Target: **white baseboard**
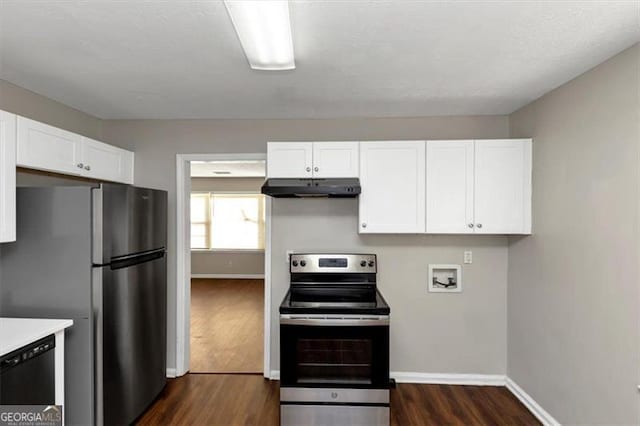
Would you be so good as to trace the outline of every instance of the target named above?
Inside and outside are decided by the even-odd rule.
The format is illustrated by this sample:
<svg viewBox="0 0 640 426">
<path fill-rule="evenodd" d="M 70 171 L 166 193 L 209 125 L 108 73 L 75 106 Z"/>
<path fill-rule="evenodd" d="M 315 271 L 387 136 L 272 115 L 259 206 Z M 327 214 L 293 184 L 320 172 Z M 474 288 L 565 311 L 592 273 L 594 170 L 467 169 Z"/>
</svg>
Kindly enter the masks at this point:
<svg viewBox="0 0 640 426">
<path fill-rule="evenodd" d="M 169 378 L 174 378 L 177 376 L 175 368 L 167 368 L 166 371 L 166 377 Z"/>
<path fill-rule="evenodd" d="M 528 394 L 512 380 L 504 375 L 482 374 L 461 374 L 406 372 L 397 372 L 392 371 L 389 376 L 395 379 L 397 383 L 441 384 L 456 385 L 499 386 L 506 386 L 509 391 L 516 396 L 535 417 L 545 426 L 557 426 L 561 424 L 556 420 L 545 410 Z M 269 375 L 269 380 L 280 380 L 280 370 L 270 370 Z"/>
<path fill-rule="evenodd" d="M 191 278 L 200 279 L 208 279 L 206 278 L 213 279 L 264 279 L 264 274 L 191 274 Z"/>
<path fill-rule="evenodd" d="M 507 377 L 505 385 L 510 392 L 515 395 L 540 422 L 544 425 L 560 425 L 560 423 L 556 420 L 545 410 L 527 393 L 511 379 Z"/>
<path fill-rule="evenodd" d="M 441 384 L 458 385 L 498 386 L 505 386 L 505 375 L 481 374 L 463 374 L 431 373 L 409 372 L 396 372 L 392 371 L 389 376 L 394 379 L 399 383 Z"/>
<path fill-rule="evenodd" d="M 458 374 L 420 373 L 416 372 L 395 372 L 391 371 L 389 376 L 395 379 L 399 383 L 441 384 L 461 385 L 505 386 L 505 375 Z M 270 380 L 280 380 L 280 370 L 271 370 L 269 376 Z"/>
</svg>

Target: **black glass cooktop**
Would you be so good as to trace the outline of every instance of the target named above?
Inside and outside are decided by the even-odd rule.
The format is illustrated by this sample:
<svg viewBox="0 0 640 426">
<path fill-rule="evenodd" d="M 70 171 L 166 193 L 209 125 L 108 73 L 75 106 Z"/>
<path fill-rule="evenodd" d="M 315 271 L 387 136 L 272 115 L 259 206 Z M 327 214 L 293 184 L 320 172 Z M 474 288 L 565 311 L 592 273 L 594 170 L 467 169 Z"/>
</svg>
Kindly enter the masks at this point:
<svg viewBox="0 0 640 426">
<path fill-rule="evenodd" d="M 322 286 L 313 286 L 291 287 L 280 306 L 280 314 L 346 314 L 388 315 L 390 311 L 388 304 L 378 290 L 374 287 L 340 285 L 332 288 L 322 284 Z"/>
</svg>

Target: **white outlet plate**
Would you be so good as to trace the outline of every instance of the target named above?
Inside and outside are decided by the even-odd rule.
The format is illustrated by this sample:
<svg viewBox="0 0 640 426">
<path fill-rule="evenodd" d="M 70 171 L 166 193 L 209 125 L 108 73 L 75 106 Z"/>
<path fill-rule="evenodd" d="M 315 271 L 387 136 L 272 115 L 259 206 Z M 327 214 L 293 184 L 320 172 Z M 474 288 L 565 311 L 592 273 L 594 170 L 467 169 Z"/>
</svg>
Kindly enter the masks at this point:
<svg viewBox="0 0 640 426">
<path fill-rule="evenodd" d="M 472 264 L 473 262 L 472 251 L 465 251 L 464 254 L 464 264 Z"/>
</svg>

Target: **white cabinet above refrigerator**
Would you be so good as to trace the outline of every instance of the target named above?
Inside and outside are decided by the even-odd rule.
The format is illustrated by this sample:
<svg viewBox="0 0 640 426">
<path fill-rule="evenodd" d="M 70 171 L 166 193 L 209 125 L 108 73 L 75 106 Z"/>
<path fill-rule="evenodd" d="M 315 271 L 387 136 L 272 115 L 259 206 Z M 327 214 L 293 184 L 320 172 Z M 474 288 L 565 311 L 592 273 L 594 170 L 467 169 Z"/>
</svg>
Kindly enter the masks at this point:
<svg viewBox="0 0 640 426">
<path fill-rule="evenodd" d="M 17 166 L 99 180 L 133 184 L 134 154 L 129 151 L 107 144 L 43 123 L 23 117 L 17 116 Z"/>
</svg>

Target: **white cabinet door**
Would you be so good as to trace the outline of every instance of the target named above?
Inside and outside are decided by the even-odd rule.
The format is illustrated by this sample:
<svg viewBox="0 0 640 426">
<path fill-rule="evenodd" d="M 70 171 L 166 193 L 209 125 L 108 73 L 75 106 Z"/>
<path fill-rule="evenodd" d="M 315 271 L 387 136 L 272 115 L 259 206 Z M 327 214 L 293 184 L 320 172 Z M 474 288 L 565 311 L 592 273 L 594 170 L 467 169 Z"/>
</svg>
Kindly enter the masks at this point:
<svg viewBox="0 0 640 426">
<path fill-rule="evenodd" d="M 426 141 L 426 233 L 474 233 L 473 203 L 474 197 L 474 140 L 453 140 L 449 141 Z"/>
<path fill-rule="evenodd" d="M 364 142 L 360 144 L 360 177 L 362 192 L 359 197 L 359 232 L 364 233 L 423 233 L 425 229 L 425 141 L 383 141 L 381 142 Z"/>
<path fill-rule="evenodd" d="M 531 232 L 531 139 L 511 139 L 509 140 L 477 140 L 475 144 L 475 198 L 474 203 L 475 233 L 500 234 L 526 234 Z"/>
<path fill-rule="evenodd" d="M 350 178 L 359 176 L 359 142 L 313 142 L 313 177 L 318 178 Z"/>
<path fill-rule="evenodd" d="M 272 178 L 312 178 L 312 166 L 313 146 L 312 142 L 269 142 L 267 146 L 267 177 Z"/>
<path fill-rule="evenodd" d="M 50 171 L 67 174 L 81 175 L 83 170 L 81 166 L 81 136 L 52 126 L 22 117 L 17 117 L 17 164 L 24 167 Z"/>
<path fill-rule="evenodd" d="M 16 115 L 4 111 L 0 111 L 0 243 L 5 242 L 15 241 L 16 237 L 16 184 L 15 180 L 16 176 Z"/>
<path fill-rule="evenodd" d="M 105 180 L 126 183 L 133 183 L 133 153 L 101 142 L 84 137 L 82 137 L 81 160 L 83 167 L 83 176 L 99 180 Z"/>
</svg>

